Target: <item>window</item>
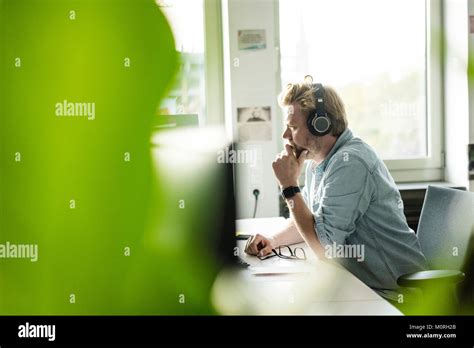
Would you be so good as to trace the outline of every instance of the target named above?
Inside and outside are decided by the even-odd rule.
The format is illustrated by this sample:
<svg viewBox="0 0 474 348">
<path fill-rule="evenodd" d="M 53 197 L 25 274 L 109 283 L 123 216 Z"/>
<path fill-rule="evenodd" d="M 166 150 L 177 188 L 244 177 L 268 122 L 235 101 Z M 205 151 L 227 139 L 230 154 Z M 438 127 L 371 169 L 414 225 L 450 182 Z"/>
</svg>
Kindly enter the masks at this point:
<svg viewBox="0 0 474 348">
<path fill-rule="evenodd" d="M 418 172 L 413 178 L 431 180 L 440 179 L 441 155 L 441 124 L 440 81 L 441 69 L 439 63 L 440 58 L 430 31 L 436 31 L 438 25 L 439 1 L 413 0 L 280 0 L 280 35 L 281 77 L 283 86 L 290 82 L 299 81 L 307 74 L 311 74 L 316 81 L 332 85 L 339 93 L 345 102 L 350 128 L 374 148 L 385 161 L 392 172 L 423 169 L 424 176 Z M 399 175 L 399 180 L 410 180 L 410 175 Z M 428 168 L 438 169 L 429 174 Z"/>
<path fill-rule="evenodd" d="M 169 21 L 175 39 L 176 49 L 179 54 L 179 69 L 177 77 L 171 91 L 162 103 L 160 109 L 160 114 L 194 114 L 198 115 L 200 123 L 204 121 L 205 109 L 205 67 L 204 4 L 204 0 L 156 0 L 157 3 Z"/>
</svg>

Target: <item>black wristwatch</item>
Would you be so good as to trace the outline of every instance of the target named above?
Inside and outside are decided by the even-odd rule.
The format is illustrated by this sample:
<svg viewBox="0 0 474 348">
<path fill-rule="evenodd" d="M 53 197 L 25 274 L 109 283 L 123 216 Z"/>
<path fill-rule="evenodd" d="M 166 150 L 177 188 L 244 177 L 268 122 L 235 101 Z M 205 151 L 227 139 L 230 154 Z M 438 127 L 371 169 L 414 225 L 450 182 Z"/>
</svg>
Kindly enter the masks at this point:
<svg viewBox="0 0 474 348">
<path fill-rule="evenodd" d="M 288 199 L 294 196 L 296 193 L 300 192 L 300 188 L 297 186 L 291 186 L 284 189 L 283 189 L 281 193 L 284 199 Z"/>
</svg>

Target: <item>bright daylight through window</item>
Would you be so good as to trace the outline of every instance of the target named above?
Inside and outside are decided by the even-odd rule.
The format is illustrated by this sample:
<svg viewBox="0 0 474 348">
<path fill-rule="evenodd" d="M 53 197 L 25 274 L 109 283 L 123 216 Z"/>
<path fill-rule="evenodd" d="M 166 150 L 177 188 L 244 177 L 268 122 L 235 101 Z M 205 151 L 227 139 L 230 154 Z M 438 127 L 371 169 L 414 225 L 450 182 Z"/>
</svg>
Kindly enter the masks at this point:
<svg viewBox="0 0 474 348">
<path fill-rule="evenodd" d="M 280 33 L 282 86 L 290 82 L 301 81 L 305 75 L 311 74 L 316 81 L 332 85 L 345 101 L 350 128 L 374 148 L 384 160 L 412 159 L 428 157 L 427 93 L 426 89 L 427 67 L 426 4 L 424 0 L 280 0 Z"/>
<path fill-rule="evenodd" d="M 169 22 L 175 39 L 176 50 L 179 55 L 179 71 L 173 87 L 171 91 L 160 107 L 160 114 L 191 114 L 198 115 L 200 122 L 203 121 L 205 106 L 205 95 L 204 32 L 204 0 L 155 0 L 163 11 Z"/>
</svg>

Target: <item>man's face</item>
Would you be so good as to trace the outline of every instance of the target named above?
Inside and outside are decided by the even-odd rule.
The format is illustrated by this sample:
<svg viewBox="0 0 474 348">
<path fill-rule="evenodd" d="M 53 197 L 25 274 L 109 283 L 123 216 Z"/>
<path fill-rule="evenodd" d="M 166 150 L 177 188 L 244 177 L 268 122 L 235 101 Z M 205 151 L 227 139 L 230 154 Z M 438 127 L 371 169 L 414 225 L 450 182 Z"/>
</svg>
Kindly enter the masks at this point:
<svg viewBox="0 0 474 348">
<path fill-rule="evenodd" d="M 293 103 L 287 107 L 286 124 L 286 128 L 282 136 L 293 148 L 297 157 L 305 150 L 309 150 L 308 158 L 312 157 L 318 153 L 321 149 L 320 138 L 316 137 L 310 133 L 306 124 L 307 118 L 302 112 L 298 103 Z"/>
</svg>

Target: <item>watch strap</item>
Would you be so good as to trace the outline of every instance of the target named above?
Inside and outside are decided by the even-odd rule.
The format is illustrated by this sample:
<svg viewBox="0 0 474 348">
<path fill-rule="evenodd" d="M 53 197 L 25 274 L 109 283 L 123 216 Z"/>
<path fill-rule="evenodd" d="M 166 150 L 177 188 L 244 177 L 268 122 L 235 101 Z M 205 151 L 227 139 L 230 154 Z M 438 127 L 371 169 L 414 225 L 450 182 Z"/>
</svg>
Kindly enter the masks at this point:
<svg viewBox="0 0 474 348">
<path fill-rule="evenodd" d="M 293 197 L 296 193 L 301 192 L 300 188 L 297 186 L 291 186 L 282 190 L 282 196 L 286 199 Z"/>
</svg>

